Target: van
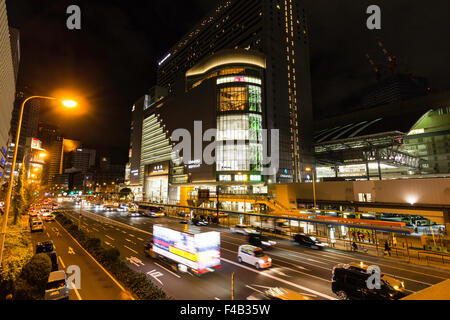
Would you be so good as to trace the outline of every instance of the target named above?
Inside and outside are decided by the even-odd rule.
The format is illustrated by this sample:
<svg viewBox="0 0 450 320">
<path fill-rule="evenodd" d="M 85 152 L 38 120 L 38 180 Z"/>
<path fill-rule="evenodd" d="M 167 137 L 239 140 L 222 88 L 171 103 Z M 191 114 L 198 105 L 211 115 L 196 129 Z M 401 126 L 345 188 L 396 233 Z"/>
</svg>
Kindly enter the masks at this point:
<svg viewBox="0 0 450 320">
<path fill-rule="evenodd" d="M 67 284 L 66 275 L 63 270 L 58 270 L 60 271 L 55 271 L 50 273 L 46 287 L 44 299 L 47 300 L 69 300 L 69 288 Z"/>
<path fill-rule="evenodd" d="M 238 250 L 238 259 L 239 263 L 246 263 L 254 266 L 258 269 L 271 267 L 272 259 L 264 253 L 262 249 L 255 246 L 249 245 L 241 245 Z"/>
<path fill-rule="evenodd" d="M 43 224 L 42 220 L 38 219 L 32 219 L 30 222 L 30 224 L 31 232 L 35 231 L 39 231 L 43 232 Z"/>
</svg>

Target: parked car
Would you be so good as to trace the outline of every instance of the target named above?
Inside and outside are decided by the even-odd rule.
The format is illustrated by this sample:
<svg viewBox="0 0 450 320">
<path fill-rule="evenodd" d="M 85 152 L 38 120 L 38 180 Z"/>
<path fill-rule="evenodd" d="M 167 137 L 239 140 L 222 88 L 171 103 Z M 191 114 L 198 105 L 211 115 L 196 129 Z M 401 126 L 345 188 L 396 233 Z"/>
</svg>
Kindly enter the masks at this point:
<svg viewBox="0 0 450 320">
<path fill-rule="evenodd" d="M 251 245 L 262 248 L 263 249 L 268 249 L 273 247 L 276 243 L 275 241 L 271 240 L 266 236 L 259 233 L 252 233 L 248 235 L 248 243 Z"/>
<path fill-rule="evenodd" d="M 329 245 L 326 243 L 322 243 L 321 241 L 314 237 L 303 234 L 297 234 L 295 235 L 294 236 L 294 241 L 300 245 L 312 248 L 313 249 L 321 249 Z"/>
<path fill-rule="evenodd" d="M 35 231 L 39 231 L 43 232 L 45 230 L 43 230 L 44 228 L 42 220 L 38 218 L 31 218 L 30 221 L 30 226 L 31 232 Z"/>
<path fill-rule="evenodd" d="M 53 243 L 51 240 L 49 241 L 38 242 L 36 248 L 36 254 L 41 253 L 46 253 L 49 257 L 52 263 L 52 271 L 56 271 L 59 269 L 58 262 L 58 256 L 55 250 Z"/>
<path fill-rule="evenodd" d="M 272 259 L 264 253 L 263 249 L 250 245 L 240 245 L 238 251 L 238 259 L 239 263 L 247 263 L 252 265 L 256 267 L 256 269 L 266 268 L 270 267 L 272 263 Z"/>
<path fill-rule="evenodd" d="M 307 296 L 301 294 L 295 291 L 288 289 L 279 287 L 275 287 L 266 290 L 263 292 L 256 292 L 251 295 L 247 297 L 247 300 L 314 300 Z"/>
<path fill-rule="evenodd" d="M 368 278 L 372 275 L 366 272 L 368 267 L 361 262 L 361 264 L 354 263 L 348 264 L 337 264 L 332 270 L 332 291 L 337 295 L 339 299 L 346 300 L 354 299 L 355 300 L 397 300 L 406 296 L 404 284 L 402 281 L 382 274 L 380 276 L 380 289 L 370 289 L 367 284 Z"/>
<path fill-rule="evenodd" d="M 44 299 L 47 300 L 64 300 L 62 299 L 69 300 L 69 288 L 68 286 L 65 272 L 62 270 L 54 271 L 50 273 L 46 287 Z"/>
<path fill-rule="evenodd" d="M 236 225 L 230 228 L 230 230 L 232 233 L 236 233 L 240 234 L 247 235 L 251 233 L 258 233 L 257 231 L 250 226 L 249 225 L 239 224 L 240 225 Z"/>
</svg>

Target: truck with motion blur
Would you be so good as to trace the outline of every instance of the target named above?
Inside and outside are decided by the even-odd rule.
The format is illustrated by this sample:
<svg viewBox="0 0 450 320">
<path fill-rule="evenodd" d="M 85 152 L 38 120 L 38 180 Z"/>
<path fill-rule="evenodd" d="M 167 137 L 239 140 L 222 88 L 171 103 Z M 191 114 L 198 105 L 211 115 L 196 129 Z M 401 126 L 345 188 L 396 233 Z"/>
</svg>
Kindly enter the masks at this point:
<svg viewBox="0 0 450 320">
<path fill-rule="evenodd" d="M 153 226 L 153 240 L 147 243 L 145 250 L 146 255 L 164 260 L 176 266 L 177 270 L 183 272 L 190 272 L 198 276 L 214 271 L 220 267 L 220 233 L 216 231 L 204 231 L 197 227 L 189 225 L 181 225 L 167 226 L 158 224 Z"/>
</svg>

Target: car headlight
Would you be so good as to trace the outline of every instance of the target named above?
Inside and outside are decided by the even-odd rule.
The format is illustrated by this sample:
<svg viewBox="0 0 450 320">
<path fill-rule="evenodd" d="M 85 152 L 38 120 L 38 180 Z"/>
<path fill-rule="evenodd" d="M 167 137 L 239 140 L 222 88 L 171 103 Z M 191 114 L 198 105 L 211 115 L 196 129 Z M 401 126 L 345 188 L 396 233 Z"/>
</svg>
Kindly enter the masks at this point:
<svg viewBox="0 0 450 320">
<path fill-rule="evenodd" d="M 269 262 L 273 261 L 272 260 L 269 256 L 268 261 Z"/>
<path fill-rule="evenodd" d="M 400 289 L 398 285 L 394 285 L 394 287 L 393 288 L 398 291 Z"/>
</svg>

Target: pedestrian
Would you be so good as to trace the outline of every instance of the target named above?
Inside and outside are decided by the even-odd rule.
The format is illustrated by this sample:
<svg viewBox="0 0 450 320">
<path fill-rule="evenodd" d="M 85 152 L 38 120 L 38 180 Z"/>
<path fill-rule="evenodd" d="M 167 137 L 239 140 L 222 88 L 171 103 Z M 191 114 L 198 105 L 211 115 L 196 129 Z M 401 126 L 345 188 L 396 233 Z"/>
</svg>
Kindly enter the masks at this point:
<svg viewBox="0 0 450 320">
<path fill-rule="evenodd" d="M 353 242 L 352 245 L 352 251 L 355 251 L 356 252 L 358 248 L 355 242 Z"/>
<path fill-rule="evenodd" d="M 385 255 L 387 255 L 391 256 L 390 252 L 391 248 L 390 248 L 388 243 L 385 239 Z"/>
<path fill-rule="evenodd" d="M 369 244 L 371 242 L 370 239 L 370 234 L 368 230 L 367 233 L 367 237 Z"/>
<path fill-rule="evenodd" d="M 352 239 L 355 240 L 356 240 L 355 232 L 353 229 L 352 234 Z"/>
</svg>

